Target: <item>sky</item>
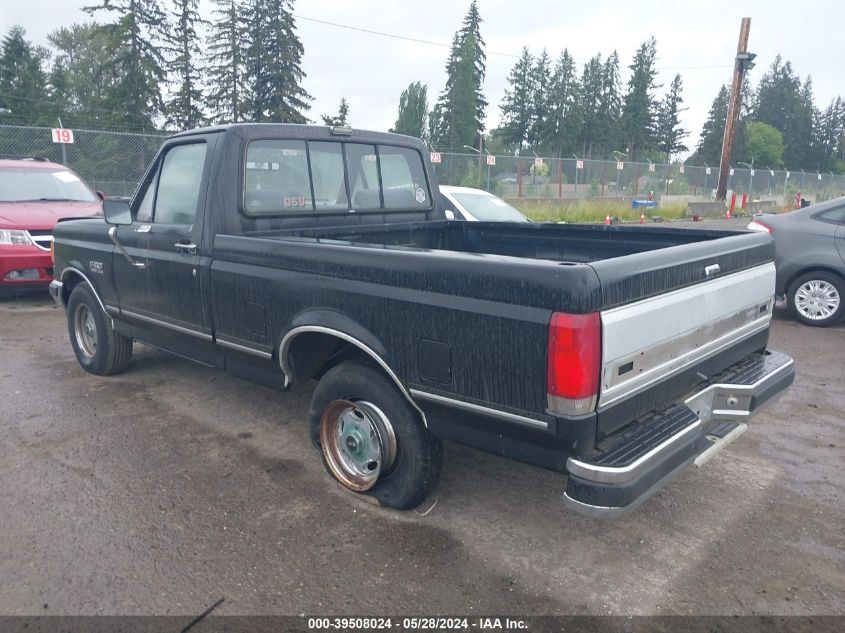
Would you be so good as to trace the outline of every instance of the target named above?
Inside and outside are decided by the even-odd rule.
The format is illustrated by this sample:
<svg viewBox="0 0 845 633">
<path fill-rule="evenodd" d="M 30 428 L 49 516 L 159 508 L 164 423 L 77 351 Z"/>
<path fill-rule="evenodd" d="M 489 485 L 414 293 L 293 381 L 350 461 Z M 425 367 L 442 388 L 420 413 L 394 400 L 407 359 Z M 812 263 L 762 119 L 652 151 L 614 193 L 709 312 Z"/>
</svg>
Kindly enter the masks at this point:
<svg viewBox="0 0 845 633">
<path fill-rule="evenodd" d="M 629 63 L 638 45 L 652 35 L 657 39 L 659 96 L 665 92 L 675 73 L 682 73 L 686 111 L 682 115 L 683 127 L 691 132 L 685 143 L 694 146 L 719 86 L 730 82 L 741 17 L 752 17 L 748 49 L 759 55 L 749 77 L 754 86 L 778 52 L 789 61 L 800 76 L 812 75 L 817 107 L 824 109 L 836 95 L 845 95 L 845 39 L 841 35 L 845 17 L 845 3 L 840 0 L 805 0 L 799 4 L 758 0 L 661 1 L 628 2 L 604 0 L 557 2 L 550 0 L 478 0 L 488 60 L 484 92 L 490 104 L 487 111 L 487 129 L 497 126 L 508 73 L 525 45 L 535 54 L 546 48 L 553 60 L 567 47 L 580 67 L 598 51 L 605 57 L 616 49 L 621 59 L 623 83 L 627 81 Z M 461 23 L 471 0 L 429 0 L 424 3 L 405 0 L 297 0 L 294 5 L 298 31 L 304 47 L 305 88 L 314 98 L 308 117 L 318 121 L 321 113 L 335 114 L 342 96 L 349 100 L 351 125 L 362 129 L 386 130 L 395 123 L 400 92 L 414 80 L 428 85 L 430 103 L 443 91 L 448 44 Z M 12 24 L 21 24 L 34 41 L 46 44 L 46 35 L 59 26 L 89 19 L 80 9 L 97 0 L 0 0 L 0 31 L 5 32 Z M 436 46 L 330 26 L 304 18 L 320 20 L 444 44 Z M 202 14 L 210 15 L 211 0 L 199 0 Z"/>
</svg>

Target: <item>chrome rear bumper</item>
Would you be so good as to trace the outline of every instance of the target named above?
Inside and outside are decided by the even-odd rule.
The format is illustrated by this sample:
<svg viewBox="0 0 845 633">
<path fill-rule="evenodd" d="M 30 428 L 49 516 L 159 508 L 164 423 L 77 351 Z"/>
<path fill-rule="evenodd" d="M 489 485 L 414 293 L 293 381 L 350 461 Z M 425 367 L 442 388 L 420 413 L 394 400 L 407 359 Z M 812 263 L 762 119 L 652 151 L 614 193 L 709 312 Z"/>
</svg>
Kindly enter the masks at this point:
<svg viewBox="0 0 845 633">
<path fill-rule="evenodd" d="M 565 505 L 582 514 L 609 518 L 621 516 L 635 508 L 700 457 L 705 461 L 744 431 L 745 422 L 784 392 L 794 380 L 794 364 L 792 358 L 777 352 L 754 353 L 723 372 L 682 402 L 652 413 L 603 441 L 593 459 L 570 457 L 567 462 L 569 477 L 563 498 Z"/>
</svg>

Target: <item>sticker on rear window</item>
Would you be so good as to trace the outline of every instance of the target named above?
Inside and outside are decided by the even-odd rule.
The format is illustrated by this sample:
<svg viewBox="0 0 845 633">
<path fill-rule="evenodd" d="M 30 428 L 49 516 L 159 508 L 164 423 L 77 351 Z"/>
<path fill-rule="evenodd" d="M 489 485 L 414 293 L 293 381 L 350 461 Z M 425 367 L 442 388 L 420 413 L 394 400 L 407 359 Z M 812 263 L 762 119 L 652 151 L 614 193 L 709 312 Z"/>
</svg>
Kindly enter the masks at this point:
<svg viewBox="0 0 845 633">
<path fill-rule="evenodd" d="M 426 193 L 422 187 L 418 187 L 415 192 L 415 196 L 416 202 L 420 204 L 425 203 L 426 199 Z"/>
<path fill-rule="evenodd" d="M 57 172 L 52 172 L 53 177 L 54 177 L 65 183 L 76 182 L 80 180 L 77 176 L 69 172 L 63 171 Z"/>
</svg>

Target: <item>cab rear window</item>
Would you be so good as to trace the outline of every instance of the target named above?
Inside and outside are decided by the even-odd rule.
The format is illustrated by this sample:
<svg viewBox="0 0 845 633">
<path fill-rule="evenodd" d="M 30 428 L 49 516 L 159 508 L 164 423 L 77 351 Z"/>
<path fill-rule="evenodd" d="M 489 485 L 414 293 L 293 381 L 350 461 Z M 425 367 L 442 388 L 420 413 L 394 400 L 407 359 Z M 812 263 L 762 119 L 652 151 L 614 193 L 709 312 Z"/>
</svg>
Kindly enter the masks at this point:
<svg viewBox="0 0 845 633">
<path fill-rule="evenodd" d="M 393 146 L 346 142 L 267 139 L 249 142 L 245 163 L 243 202 L 244 212 L 251 216 L 273 216 L 319 212 L 413 211 L 431 208 L 432 203 L 421 156 L 413 149 Z"/>
</svg>

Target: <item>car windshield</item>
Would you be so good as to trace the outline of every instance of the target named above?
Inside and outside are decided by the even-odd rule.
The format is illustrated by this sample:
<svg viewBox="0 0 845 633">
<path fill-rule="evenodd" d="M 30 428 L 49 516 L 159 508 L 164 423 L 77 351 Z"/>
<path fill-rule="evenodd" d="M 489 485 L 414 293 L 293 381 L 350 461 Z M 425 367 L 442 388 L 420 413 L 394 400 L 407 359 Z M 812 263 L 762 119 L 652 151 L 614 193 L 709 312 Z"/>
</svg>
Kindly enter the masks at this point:
<svg viewBox="0 0 845 633">
<path fill-rule="evenodd" d="M 40 168 L 34 169 L 8 168 L 0 168 L 0 202 L 61 201 L 95 202 L 96 198 L 87 186 L 74 174 L 66 170 L 57 169 L 53 170 Z"/>
<path fill-rule="evenodd" d="M 462 206 L 475 218 L 480 221 L 493 221 L 526 222 L 526 218 L 516 209 L 503 200 L 490 194 L 460 193 L 455 192 L 451 194 L 457 201 Z"/>
</svg>

